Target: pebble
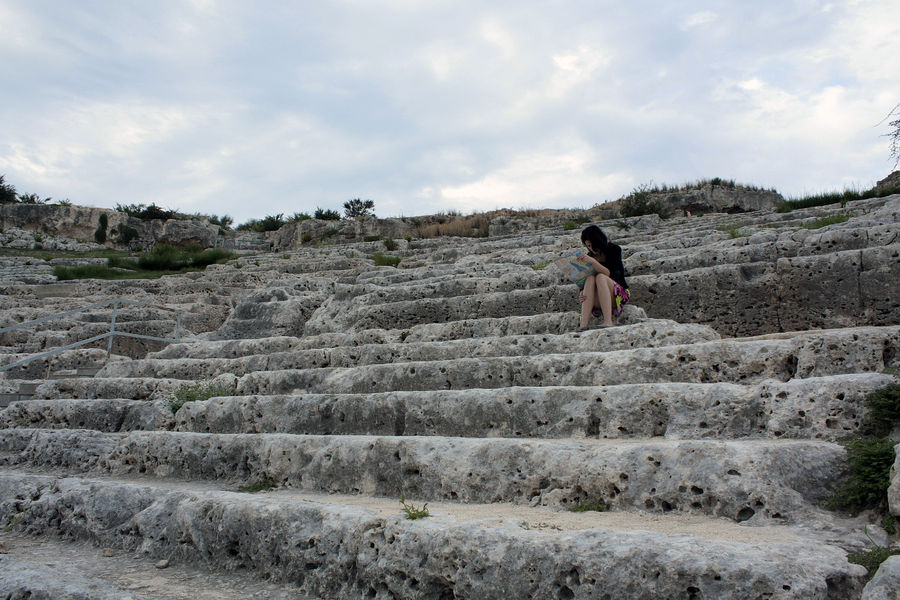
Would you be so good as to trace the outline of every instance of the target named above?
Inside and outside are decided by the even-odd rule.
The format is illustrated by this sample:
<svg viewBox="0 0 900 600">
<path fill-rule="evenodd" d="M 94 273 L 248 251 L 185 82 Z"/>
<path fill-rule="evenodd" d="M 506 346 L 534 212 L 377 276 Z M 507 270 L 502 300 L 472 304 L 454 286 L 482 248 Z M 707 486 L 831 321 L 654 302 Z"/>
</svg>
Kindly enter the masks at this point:
<svg viewBox="0 0 900 600">
<path fill-rule="evenodd" d="M 169 565 L 169 561 L 165 559 L 158 561 L 155 565 L 157 569 L 164 569 L 168 567 Z"/>
</svg>

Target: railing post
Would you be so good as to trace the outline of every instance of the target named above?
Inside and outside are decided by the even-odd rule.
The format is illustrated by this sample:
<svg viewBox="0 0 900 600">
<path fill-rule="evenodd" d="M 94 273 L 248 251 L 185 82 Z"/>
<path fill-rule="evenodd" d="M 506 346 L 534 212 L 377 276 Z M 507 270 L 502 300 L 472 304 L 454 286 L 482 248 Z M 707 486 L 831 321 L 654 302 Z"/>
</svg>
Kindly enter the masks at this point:
<svg viewBox="0 0 900 600">
<path fill-rule="evenodd" d="M 109 336 L 107 351 L 107 361 L 112 353 L 111 352 L 115 335 L 115 328 L 117 316 L 117 311 L 119 303 L 117 299 L 113 304 L 113 311 Z"/>
</svg>

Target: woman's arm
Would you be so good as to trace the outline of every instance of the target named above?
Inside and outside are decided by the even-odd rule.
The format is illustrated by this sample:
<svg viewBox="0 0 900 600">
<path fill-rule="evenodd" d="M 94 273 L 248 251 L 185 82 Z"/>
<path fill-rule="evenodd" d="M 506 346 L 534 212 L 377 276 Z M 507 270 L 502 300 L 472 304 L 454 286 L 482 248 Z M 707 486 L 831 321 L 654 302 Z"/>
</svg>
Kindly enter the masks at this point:
<svg viewBox="0 0 900 600">
<path fill-rule="evenodd" d="M 594 268 L 597 273 L 605 275 L 610 277 L 610 270 L 594 258 L 586 254 L 585 257 L 588 263 Z"/>
</svg>

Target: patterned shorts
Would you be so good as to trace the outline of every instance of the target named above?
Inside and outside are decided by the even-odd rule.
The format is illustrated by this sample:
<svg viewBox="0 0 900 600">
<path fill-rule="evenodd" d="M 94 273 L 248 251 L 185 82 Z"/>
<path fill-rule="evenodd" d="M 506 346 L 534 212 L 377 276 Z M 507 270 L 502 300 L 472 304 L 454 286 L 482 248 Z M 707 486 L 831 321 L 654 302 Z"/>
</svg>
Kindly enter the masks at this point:
<svg viewBox="0 0 900 600">
<path fill-rule="evenodd" d="M 616 317 L 621 313 L 625 305 L 629 303 L 630 297 L 630 291 L 626 288 L 622 288 L 618 283 L 614 282 L 615 297 L 613 303 L 613 316 Z M 591 314 L 595 317 L 602 317 L 602 311 L 598 308 L 594 308 Z"/>
</svg>

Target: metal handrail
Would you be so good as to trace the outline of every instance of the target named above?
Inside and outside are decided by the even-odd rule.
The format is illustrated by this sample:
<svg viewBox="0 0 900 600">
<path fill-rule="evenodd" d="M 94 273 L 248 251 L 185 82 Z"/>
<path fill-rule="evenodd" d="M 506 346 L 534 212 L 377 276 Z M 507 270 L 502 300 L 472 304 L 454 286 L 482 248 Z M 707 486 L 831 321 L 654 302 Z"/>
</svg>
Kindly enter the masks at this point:
<svg viewBox="0 0 900 600">
<path fill-rule="evenodd" d="M 107 346 L 107 360 L 110 356 L 115 336 L 167 342 L 181 342 L 181 318 L 182 310 L 121 298 L 115 298 L 76 309 L 65 311 L 30 321 L 21 323 L 0 329 L 0 334 L 10 331 L 31 326 L 66 316 L 110 305 L 114 306 L 110 327 L 110 331 L 102 334 L 45 352 L 30 356 L 15 362 L 0 367 L 0 372 L 46 357 L 104 339 L 109 339 Z M 137 334 L 116 330 L 117 313 L 120 304 L 157 308 L 175 313 L 175 338 L 167 338 Z"/>
</svg>

